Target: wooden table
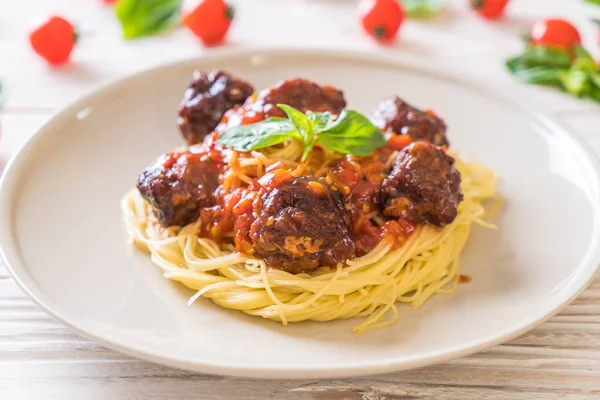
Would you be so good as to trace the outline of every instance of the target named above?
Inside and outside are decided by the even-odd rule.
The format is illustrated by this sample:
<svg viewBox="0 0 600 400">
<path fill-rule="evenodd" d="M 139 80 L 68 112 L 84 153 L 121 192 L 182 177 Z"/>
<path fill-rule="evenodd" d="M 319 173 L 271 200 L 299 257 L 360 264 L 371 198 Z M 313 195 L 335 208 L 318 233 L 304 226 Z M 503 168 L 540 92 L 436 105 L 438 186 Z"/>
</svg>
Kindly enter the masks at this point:
<svg viewBox="0 0 600 400">
<path fill-rule="evenodd" d="M 313 399 L 317 400 L 432 399 L 600 399 L 600 279 L 596 280 L 581 296 L 554 318 L 519 338 L 479 354 L 424 369 L 383 376 L 324 381 L 257 381 L 201 375 L 175 370 L 132 359 L 77 336 L 45 314 L 26 297 L 13 281 L 4 266 L 0 264 L 0 400 L 38 399 L 144 399 Z M 561 119 L 600 153 L 600 105 L 573 99 L 558 93 L 515 83 L 503 70 L 503 59 L 523 49 L 518 36 L 534 19 L 557 14 L 575 21 L 585 36 L 586 44 L 598 56 L 595 30 L 588 20 L 584 6 L 577 0 L 513 0 L 508 17 L 497 24 L 485 22 L 468 11 L 465 0 L 452 1 L 445 16 L 430 22 L 408 22 L 403 28 L 403 41 L 389 48 L 378 48 L 358 31 L 354 13 L 355 2 L 346 0 L 237 0 L 237 21 L 232 30 L 228 46 L 287 46 L 352 49 L 363 52 L 386 51 L 402 58 L 443 65 L 459 74 L 485 79 L 491 85 L 510 85 L 516 96 L 525 97 Z M 56 111 L 93 87 L 125 74 L 167 61 L 201 55 L 206 51 L 187 32 L 180 30 L 161 37 L 125 42 L 120 39 L 119 27 L 110 9 L 97 0 L 0 0 L 0 77 L 8 87 L 9 98 L 0 114 L 0 157 L 2 164 Z M 71 17 L 87 35 L 83 37 L 72 64 L 52 71 L 33 55 L 26 42 L 27 26 L 33 13 L 52 11 Z"/>
</svg>

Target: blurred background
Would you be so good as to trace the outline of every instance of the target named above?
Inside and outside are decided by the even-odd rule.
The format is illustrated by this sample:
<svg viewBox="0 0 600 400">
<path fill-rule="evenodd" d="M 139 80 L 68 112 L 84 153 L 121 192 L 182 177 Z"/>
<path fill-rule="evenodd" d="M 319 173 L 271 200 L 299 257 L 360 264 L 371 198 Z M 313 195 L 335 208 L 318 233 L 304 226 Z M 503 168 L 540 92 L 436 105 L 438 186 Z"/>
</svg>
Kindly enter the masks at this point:
<svg viewBox="0 0 600 400">
<path fill-rule="evenodd" d="M 572 25 L 578 32 L 581 45 L 597 60 L 600 55 L 597 18 L 600 18 L 600 0 L 363 0 L 171 0 L 0 0 L 0 81 L 2 85 L 0 119 L 0 165 L 4 165 L 15 149 L 55 112 L 88 91 L 118 77 L 163 63 L 224 50 L 246 47 L 298 47 L 344 49 L 359 52 L 380 52 L 438 67 L 460 75 L 483 79 L 491 84 L 506 85 L 523 78 L 519 71 L 510 71 L 505 64 L 509 58 L 523 54 L 535 23 L 542 23 L 549 18 L 558 18 Z M 598 110 L 600 106 L 592 101 L 574 98 L 592 96 L 571 87 L 580 76 L 571 75 L 568 82 L 556 80 L 550 84 L 572 94 L 519 84 L 514 88 L 516 96 L 528 96 L 550 110 Z M 533 67 L 548 67 L 545 53 L 542 60 L 525 66 L 526 81 L 537 84 L 539 70 L 529 71 Z M 49 53 L 62 52 L 61 61 L 53 64 L 48 62 Z M 558 35 L 559 43 L 566 30 L 560 26 L 549 35 Z M 73 41 L 69 26 L 77 31 L 77 42 Z M 376 35 L 381 26 L 387 29 L 382 38 Z M 397 3 L 402 9 L 401 19 L 397 17 Z M 595 87 L 591 78 L 585 84 Z M 555 78 L 555 71 L 546 71 Z"/>
</svg>

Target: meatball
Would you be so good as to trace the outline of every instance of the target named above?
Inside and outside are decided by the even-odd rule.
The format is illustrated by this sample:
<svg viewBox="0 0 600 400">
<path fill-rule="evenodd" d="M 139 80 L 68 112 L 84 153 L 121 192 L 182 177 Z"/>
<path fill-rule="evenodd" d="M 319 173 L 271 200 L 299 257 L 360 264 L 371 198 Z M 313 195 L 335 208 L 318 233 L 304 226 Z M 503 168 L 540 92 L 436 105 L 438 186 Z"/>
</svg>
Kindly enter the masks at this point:
<svg viewBox="0 0 600 400">
<path fill-rule="evenodd" d="M 202 208 L 213 205 L 214 201 L 213 194 L 218 185 L 219 165 L 202 153 L 182 152 L 184 153 L 168 153 L 157 159 L 155 163 L 145 169 L 138 177 L 137 187 L 142 197 L 147 200 L 154 209 L 154 213 L 162 225 L 166 227 L 175 225 L 182 226 L 196 221 Z"/>
<path fill-rule="evenodd" d="M 294 79 L 279 82 L 275 87 L 262 91 L 256 101 L 257 104 L 262 104 L 265 118 L 272 117 L 286 117 L 285 113 L 275 106 L 278 104 L 286 104 L 304 112 L 308 111 L 319 112 L 331 112 L 337 116 L 346 105 L 343 92 L 331 86 L 321 86 L 315 83 L 305 79 Z"/>
<path fill-rule="evenodd" d="M 373 113 L 372 120 L 374 124 L 385 132 L 401 135 L 408 135 L 414 140 L 425 140 L 439 146 L 446 146 L 450 145 L 445 135 L 447 128 L 443 120 L 431 113 L 425 112 L 410 105 L 395 95 L 381 101 Z"/>
<path fill-rule="evenodd" d="M 255 201 L 253 208 L 257 218 L 253 223 L 250 230 L 250 237 L 258 254 L 263 257 L 269 266 L 293 273 L 309 271 L 319 266 L 334 266 L 354 256 L 355 246 L 350 234 L 349 216 L 344 210 L 340 194 L 326 183 L 312 178 L 295 178 L 290 181 L 282 184 L 268 193 L 264 193 Z"/>
<path fill-rule="evenodd" d="M 441 227 L 452 222 L 456 218 L 458 205 L 462 199 L 460 188 L 461 176 L 454 166 L 455 160 L 449 156 L 440 148 L 428 142 L 420 141 L 412 144 L 400 152 L 395 159 L 390 173 L 382 182 L 379 194 L 380 198 L 380 205 L 385 216 L 396 218 L 405 218 L 418 223 L 428 223 Z"/>
<path fill-rule="evenodd" d="M 201 142 L 204 137 L 212 132 L 221 120 L 226 111 L 237 105 L 243 104 L 246 99 L 251 96 L 254 90 L 250 84 L 234 77 L 222 71 L 215 70 L 207 74 L 199 71 L 195 72 L 191 83 L 186 91 L 179 111 L 178 124 L 182 133 L 189 145 Z"/>
</svg>

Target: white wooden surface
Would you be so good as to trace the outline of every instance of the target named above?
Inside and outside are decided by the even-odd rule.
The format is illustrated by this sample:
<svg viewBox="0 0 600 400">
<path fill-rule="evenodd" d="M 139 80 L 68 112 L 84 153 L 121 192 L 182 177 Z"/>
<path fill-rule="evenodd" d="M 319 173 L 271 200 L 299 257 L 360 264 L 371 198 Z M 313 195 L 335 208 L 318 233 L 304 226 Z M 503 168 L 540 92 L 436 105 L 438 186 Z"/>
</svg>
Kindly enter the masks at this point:
<svg viewBox="0 0 600 400">
<path fill-rule="evenodd" d="M 509 343 L 472 356 L 429 368 L 383 376 L 327 381 L 255 381 L 193 374 L 142 362 L 114 352 L 77 336 L 50 318 L 30 301 L 14 283 L 4 266 L 0 264 L 0 400 L 40 399 L 207 399 L 312 399 L 316 400 L 453 399 L 600 399 L 600 279 L 596 280 L 577 300 L 548 322 Z M 399 57 L 446 65 L 449 70 L 487 80 L 492 85 L 512 85 L 516 96 L 523 96 L 554 114 L 570 126 L 600 154 L 600 105 L 579 101 L 551 91 L 515 84 L 503 69 L 502 59 L 522 49 L 518 36 L 535 18 L 552 15 L 564 16 L 576 22 L 584 34 L 587 46 L 599 55 L 593 26 L 587 22 L 586 10 L 578 0 L 513 0 L 505 21 L 489 24 L 472 15 L 466 8 L 466 0 L 450 1 L 449 11 L 436 21 L 423 23 L 409 22 L 403 27 L 403 41 L 389 48 L 379 49 L 358 32 L 354 11 L 355 2 L 348 0 L 236 0 L 237 17 L 228 46 L 272 46 L 339 47 L 365 51 L 388 51 Z M 130 42 L 120 41 L 118 25 L 110 10 L 98 0 L 0 0 L 0 77 L 9 87 L 9 100 L 0 114 L 0 159 L 2 164 L 58 109 L 95 86 L 127 73 L 167 61 L 200 55 L 206 51 L 186 32 L 181 30 L 162 37 Z M 51 11 L 70 16 L 87 34 L 77 50 L 72 64 L 58 70 L 50 70 L 32 54 L 26 42 L 27 24 L 34 13 Z"/>
</svg>

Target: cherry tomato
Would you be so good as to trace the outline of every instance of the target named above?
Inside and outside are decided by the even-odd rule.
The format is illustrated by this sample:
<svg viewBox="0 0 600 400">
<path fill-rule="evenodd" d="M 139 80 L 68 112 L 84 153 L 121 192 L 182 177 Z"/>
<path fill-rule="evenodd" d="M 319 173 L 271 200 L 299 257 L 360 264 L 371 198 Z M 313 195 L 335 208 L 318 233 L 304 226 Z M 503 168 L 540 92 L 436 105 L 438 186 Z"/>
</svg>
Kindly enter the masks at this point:
<svg viewBox="0 0 600 400">
<path fill-rule="evenodd" d="M 108 5 L 110 5 L 114 4 L 119 0 L 102 0 L 102 2 Z"/>
<path fill-rule="evenodd" d="M 545 19 L 537 21 L 532 25 L 530 33 L 530 40 L 533 44 L 545 46 L 562 48 L 566 50 L 570 50 L 575 45 L 581 44 L 581 37 L 577 29 L 570 22 L 560 19 Z"/>
<path fill-rule="evenodd" d="M 361 0 L 358 10 L 361 23 L 366 32 L 380 42 L 384 43 L 393 41 L 396 37 L 399 30 L 405 18 L 405 12 L 399 0 Z"/>
<path fill-rule="evenodd" d="M 215 45 L 222 42 L 228 31 L 234 15 L 234 11 L 233 7 L 223 0 L 185 0 L 182 6 L 181 13 L 182 23 L 196 35 L 206 46 Z"/>
<path fill-rule="evenodd" d="M 39 17 L 34 20 L 29 35 L 29 40 L 33 50 L 50 64 L 54 66 L 62 64 L 68 61 L 77 39 L 75 28 L 71 23 L 62 17 L 54 16 L 48 16 L 46 17 Z"/>
<path fill-rule="evenodd" d="M 469 0 L 472 8 L 478 12 L 483 18 L 491 20 L 498 19 L 503 15 L 505 8 L 510 0 Z"/>
</svg>

